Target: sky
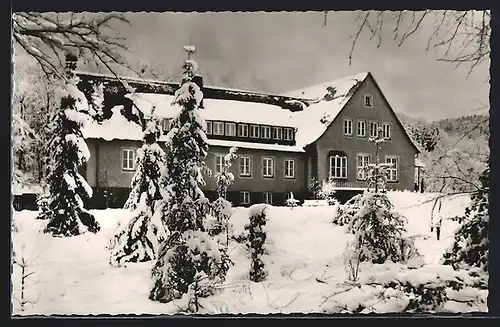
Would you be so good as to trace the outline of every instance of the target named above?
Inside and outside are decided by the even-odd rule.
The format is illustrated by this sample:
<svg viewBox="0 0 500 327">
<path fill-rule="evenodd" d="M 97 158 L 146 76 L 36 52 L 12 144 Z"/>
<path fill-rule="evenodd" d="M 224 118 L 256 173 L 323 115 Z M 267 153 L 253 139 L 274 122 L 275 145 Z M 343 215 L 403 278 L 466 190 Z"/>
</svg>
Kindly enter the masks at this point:
<svg viewBox="0 0 500 327">
<path fill-rule="evenodd" d="M 468 67 L 456 68 L 454 64 L 436 61 L 437 56 L 434 52 L 425 50 L 428 39 L 432 32 L 432 19 L 400 47 L 393 41 L 390 29 L 386 29 L 382 45 L 377 48 L 377 40 L 370 41 L 367 33 L 359 37 L 350 66 L 348 58 L 353 36 L 360 22 L 354 22 L 357 12 L 330 12 L 325 27 L 323 13 L 317 12 L 238 12 L 204 13 L 126 13 L 131 24 L 114 26 L 115 33 L 124 38 L 130 52 L 127 56 L 133 61 L 164 72 L 164 76 L 178 76 L 182 62 L 187 58 L 182 46 L 191 43 L 198 48 L 193 58 L 199 63 L 205 84 L 273 93 L 283 93 L 366 71 L 372 73 L 394 110 L 415 117 L 423 117 L 431 120 L 480 113 L 475 109 L 489 104 L 489 61 L 479 66 L 467 77 Z"/>
</svg>

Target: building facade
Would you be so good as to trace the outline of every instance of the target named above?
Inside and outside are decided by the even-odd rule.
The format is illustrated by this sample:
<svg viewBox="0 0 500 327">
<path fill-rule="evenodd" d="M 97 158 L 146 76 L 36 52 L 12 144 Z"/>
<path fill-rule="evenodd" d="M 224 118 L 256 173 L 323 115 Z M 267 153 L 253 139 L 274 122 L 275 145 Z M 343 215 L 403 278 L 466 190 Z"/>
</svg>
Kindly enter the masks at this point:
<svg viewBox="0 0 500 327">
<path fill-rule="evenodd" d="M 388 175 L 388 189 L 413 190 L 415 183 L 415 163 L 419 150 L 405 130 L 371 74 L 363 73 L 309 88 L 292 92 L 287 95 L 273 95 L 203 86 L 201 77 L 196 80 L 205 95 L 200 113 L 207 123 L 206 132 L 209 144 L 209 152 L 205 162 L 214 174 L 222 168 L 222 159 L 233 145 L 238 148 L 237 159 L 231 168 L 236 180 L 228 189 L 228 198 L 235 206 L 264 202 L 282 206 L 291 192 L 300 200 L 308 197 L 308 185 L 313 178 L 319 181 L 332 180 L 339 191 L 362 190 L 365 186 L 364 176 L 359 173 L 362 167 L 375 160 L 375 148 L 369 138 L 376 135 L 381 127 L 385 140 L 379 156 L 380 161 L 394 164 Z M 160 145 L 164 146 L 165 137 L 170 129 L 170 121 L 180 109 L 172 105 L 172 96 L 178 84 L 129 79 L 119 80 L 115 77 L 85 73 L 77 73 L 80 78 L 79 88 L 89 100 L 96 85 L 104 84 L 104 122 L 89 121 L 83 131 L 92 157 L 82 169 L 82 173 L 94 190 L 93 206 L 121 207 L 128 194 L 132 177 L 135 171 L 135 154 L 142 142 L 142 126 L 152 111 L 161 118 L 164 132 L 159 141 Z M 206 184 L 203 188 L 209 198 L 215 198 L 216 181 L 212 176 L 205 175 Z"/>
</svg>

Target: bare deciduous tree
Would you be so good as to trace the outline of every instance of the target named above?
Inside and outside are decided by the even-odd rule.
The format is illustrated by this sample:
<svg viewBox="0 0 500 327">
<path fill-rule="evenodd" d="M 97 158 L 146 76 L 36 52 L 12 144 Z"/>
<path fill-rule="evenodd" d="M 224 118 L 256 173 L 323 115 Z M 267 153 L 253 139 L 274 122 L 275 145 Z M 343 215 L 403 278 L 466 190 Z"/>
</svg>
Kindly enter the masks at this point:
<svg viewBox="0 0 500 327">
<path fill-rule="evenodd" d="M 393 36 L 393 40 L 398 46 L 402 46 L 411 36 L 422 30 L 423 25 L 433 26 L 428 39 L 426 49 L 440 51 L 438 61 L 453 62 L 458 66 L 464 64 L 470 64 L 469 74 L 477 66 L 489 58 L 490 50 L 490 36 L 491 30 L 490 21 L 491 17 L 489 10 L 478 11 L 474 10 L 463 11 L 445 10 L 428 10 L 424 11 L 364 11 L 359 13 L 355 20 L 357 27 L 356 33 L 352 36 L 353 40 L 349 56 L 349 63 L 351 63 L 354 50 L 359 37 L 366 32 L 371 40 L 376 39 L 378 48 L 382 43 L 387 31 Z M 324 24 L 327 25 L 327 12 L 325 12 Z"/>
<path fill-rule="evenodd" d="M 65 52 L 72 50 L 85 60 L 90 60 L 100 66 L 106 67 L 109 71 L 114 72 L 114 67 L 128 67 L 123 56 L 119 54 L 120 51 L 127 50 L 119 37 L 112 35 L 114 23 L 128 23 L 127 19 L 121 14 L 115 13 L 106 14 L 80 13 L 51 13 L 21 12 L 13 14 L 13 38 L 16 44 L 37 62 L 47 77 L 52 76 L 62 77 Z"/>
</svg>

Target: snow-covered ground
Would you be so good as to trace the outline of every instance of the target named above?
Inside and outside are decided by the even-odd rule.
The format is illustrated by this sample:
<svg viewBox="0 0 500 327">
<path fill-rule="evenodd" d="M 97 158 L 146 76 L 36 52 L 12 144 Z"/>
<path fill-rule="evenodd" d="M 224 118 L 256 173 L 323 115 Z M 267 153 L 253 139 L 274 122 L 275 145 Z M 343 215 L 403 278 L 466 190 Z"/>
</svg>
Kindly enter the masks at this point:
<svg viewBox="0 0 500 327">
<path fill-rule="evenodd" d="M 268 212 L 266 248 L 269 254 L 263 257 L 269 275 L 264 282 L 255 283 L 248 280 L 250 261 L 248 253 L 244 245 L 231 241 L 227 250 L 235 264 L 229 271 L 226 282 L 215 295 L 203 300 L 201 313 L 245 313 L 336 312 L 342 308 L 353 311 L 362 303 L 370 311 L 383 312 L 400 310 L 405 301 L 388 293 L 385 300 L 376 297 L 385 291 L 375 287 L 353 287 L 346 284 L 347 274 L 344 267 L 343 255 L 346 244 L 353 236 L 346 234 L 343 228 L 330 223 L 337 207 L 271 207 Z M 30 211 L 14 212 L 14 219 L 18 229 L 13 235 L 13 246 L 17 258 L 26 258 L 25 275 L 34 273 L 26 278 L 24 296 L 26 303 L 22 312 L 19 304 L 21 277 L 21 269 L 18 264 L 13 264 L 13 313 L 18 314 L 171 314 L 179 311 L 178 303 L 162 304 L 148 300 L 151 263 L 130 264 L 122 268 L 114 268 L 108 265 L 109 254 L 107 243 L 119 223 L 127 220 L 130 216 L 125 209 L 92 210 L 103 229 L 96 235 L 90 233 L 70 238 L 53 238 L 38 232 L 46 222 L 35 220 L 36 212 Z M 405 192 L 394 192 L 389 195 L 397 210 L 408 218 L 408 234 L 428 236 L 417 239 L 417 246 L 424 256 L 425 266 L 418 278 L 423 279 L 452 274 L 451 267 L 438 265 L 445 249 L 452 244 L 454 232 L 459 225 L 449 220 L 443 220 L 441 241 L 437 241 L 429 226 L 432 203 L 424 203 L 434 195 Z M 408 280 L 412 271 L 398 264 L 385 264 L 381 265 L 361 264 L 360 280 L 383 278 L 389 275 Z M 456 311 L 487 311 L 485 302 L 476 307 L 469 307 L 461 303 L 460 299 L 478 296 L 486 302 L 487 291 L 464 289 L 461 294 L 455 294 L 457 301 L 448 301 L 443 310 Z M 451 216 L 462 214 L 469 201 L 466 196 L 444 200 L 442 211 Z M 241 233 L 248 218 L 248 209 L 236 208 L 232 217 L 233 233 Z"/>
</svg>

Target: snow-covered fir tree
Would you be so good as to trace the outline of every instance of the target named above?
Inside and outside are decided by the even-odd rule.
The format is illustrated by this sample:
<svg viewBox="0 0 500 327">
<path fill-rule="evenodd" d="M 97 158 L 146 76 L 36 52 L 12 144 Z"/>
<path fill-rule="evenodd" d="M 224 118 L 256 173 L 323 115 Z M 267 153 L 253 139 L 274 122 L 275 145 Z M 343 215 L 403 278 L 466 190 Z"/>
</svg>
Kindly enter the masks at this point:
<svg viewBox="0 0 500 327">
<path fill-rule="evenodd" d="M 36 140 L 36 134 L 24 120 L 19 113 L 14 113 L 12 117 L 12 132 L 11 145 L 14 162 L 13 168 L 12 183 L 14 187 L 20 186 L 26 184 L 26 173 L 23 163 L 23 159 L 26 160 L 26 156 L 29 155 L 30 145 L 31 142 Z"/>
<path fill-rule="evenodd" d="M 268 235 L 264 229 L 267 221 L 267 212 L 268 204 L 255 204 L 249 208 L 249 221 L 244 228 L 247 233 L 246 242 L 246 247 L 249 249 L 251 257 L 251 264 L 249 274 L 250 281 L 258 282 L 262 281 L 269 275 L 262 260 L 262 257 L 265 253 L 265 242 Z"/>
<path fill-rule="evenodd" d="M 143 145 L 138 149 L 136 163 L 137 169 L 132 179 L 131 186 L 131 191 L 123 208 L 133 211 L 131 221 L 122 226 L 110 241 L 111 248 L 110 265 L 117 266 L 127 262 L 143 262 L 155 259 L 160 243 L 165 239 L 165 229 L 159 215 L 154 215 L 156 202 L 161 199 L 162 177 L 165 161 L 165 153 L 156 141 L 162 133 L 158 118 L 153 115 L 145 124 L 143 139 Z"/>
<path fill-rule="evenodd" d="M 45 233 L 49 233 L 55 236 L 75 236 L 87 231 L 95 233 L 99 231 L 100 227 L 94 216 L 85 209 L 84 201 L 92 197 L 92 190 L 83 177 L 79 174 L 78 169 L 83 163 L 88 161 L 90 154 L 82 134 L 81 130 L 88 117 L 88 104 L 84 96 L 77 88 L 78 78 L 72 73 L 77 61 L 69 63 L 66 70 L 66 78 L 65 85 L 58 90 L 57 99 L 59 109 L 51 126 L 52 138 L 48 144 L 51 162 L 47 179 L 48 188 L 47 209 L 39 214 L 39 218 L 49 220 L 44 230 Z"/>
<path fill-rule="evenodd" d="M 466 209 L 465 216 L 456 218 L 462 225 L 455 234 L 455 239 L 453 245 L 444 255 L 444 263 L 451 265 L 455 268 L 479 267 L 488 273 L 488 247 L 489 201 L 489 169 L 487 169 L 480 175 L 480 188 L 471 195 L 471 204 Z"/>
<path fill-rule="evenodd" d="M 236 147 L 230 147 L 228 154 L 224 155 L 223 161 L 222 170 L 214 175 L 217 182 L 217 199 L 211 203 L 213 219 L 207 220 L 207 229 L 210 235 L 218 235 L 224 231 L 228 232 L 228 221 L 231 214 L 232 204 L 227 199 L 227 190 L 230 185 L 234 183 L 234 174 L 230 171 L 233 161 L 237 159 L 236 153 L 237 149 Z M 228 236 L 226 240 L 228 243 Z"/>
<path fill-rule="evenodd" d="M 387 260 L 398 262 L 406 261 L 411 257 L 418 255 L 412 240 L 405 237 L 406 231 L 406 218 L 396 212 L 386 193 L 387 169 L 392 165 L 379 162 L 379 153 L 384 141 L 381 128 L 377 137 L 369 138 L 374 144 L 376 149 L 375 162 L 364 167 L 360 174 L 365 174 L 367 187 L 363 194 L 355 196 L 349 204 L 339 212 L 334 222 L 340 224 L 346 224 L 346 229 L 355 235 L 355 239 L 361 249 L 361 260 L 376 263 L 383 263 Z"/>
<path fill-rule="evenodd" d="M 152 270 L 152 276 L 153 286 L 150 292 L 149 298 L 156 301 L 167 302 L 175 299 L 179 299 L 188 292 L 190 285 L 195 282 L 195 275 L 203 273 L 212 284 L 224 280 L 229 267 L 227 255 L 224 248 L 204 231 L 204 221 L 207 214 L 209 202 L 200 188 L 204 183 L 202 172 L 205 166 L 204 161 L 207 154 L 208 146 L 206 134 L 206 123 L 199 113 L 199 105 L 202 99 L 203 95 L 199 87 L 192 81 L 198 64 L 192 60 L 187 60 L 183 66 L 183 77 L 181 85 L 175 94 L 173 104 L 179 106 L 180 111 L 173 121 L 173 127 L 167 135 L 166 148 L 166 184 L 162 204 L 158 209 L 169 232 L 168 238 L 161 244 L 155 265 Z"/>
</svg>

